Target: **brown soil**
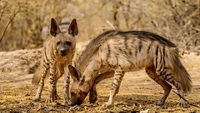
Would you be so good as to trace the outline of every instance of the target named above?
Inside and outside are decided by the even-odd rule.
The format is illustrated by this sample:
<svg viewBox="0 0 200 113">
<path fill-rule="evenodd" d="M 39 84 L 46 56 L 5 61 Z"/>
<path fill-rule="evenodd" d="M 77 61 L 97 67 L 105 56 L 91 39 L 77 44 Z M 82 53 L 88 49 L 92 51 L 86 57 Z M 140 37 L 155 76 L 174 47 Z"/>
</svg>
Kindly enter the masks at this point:
<svg viewBox="0 0 200 113">
<path fill-rule="evenodd" d="M 171 92 L 166 102 L 166 106 L 163 108 L 156 106 L 155 103 L 160 97 L 163 93 L 162 88 L 154 82 L 145 74 L 144 70 L 139 71 L 135 72 L 127 73 L 124 78 L 119 93 L 116 97 L 115 103 L 113 107 L 106 109 L 102 108 L 103 103 L 108 100 L 109 92 L 109 88 L 113 79 L 106 80 L 101 82 L 97 87 L 98 95 L 98 99 L 97 103 L 93 104 L 88 103 L 88 97 L 81 106 L 71 107 L 71 108 L 62 105 L 63 101 L 63 78 L 60 79 L 58 85 L 58 92 L 61 98 L 57 103 L 51 104 L 45 104 L 45 101 L 48 96 L 48 85 L 45 86 L 44 91 L 42 95 L 42 100 L 39 102 L 32 102 L 33 96 L 34 98 L 36 88 L 31 83 L 31 78 L 36 67 L 37 67 L 39 58 L 38 53 L 40 53 L 40 49 L 35 50 L 20 50 L 12 52 L 1 52 L 0 55 L 0 112 L 70 112 L 122 112 L 120 113 L 131 112 L 151 113 L 160 112 L 165 113 L 172 112 L 200 113 L 200 108 L 192 106 L 188 108 L 182 108 L 177 105 L 179 98 L 175 93 Z M 200 106 L 200 57 L 195 55 L 193 53 L 183 56 L 182 60 L 184 64 L 191 76 L 193 83 L 193 90 L 186 97 L 189 102 L 197 106 Z"/>
</svg>

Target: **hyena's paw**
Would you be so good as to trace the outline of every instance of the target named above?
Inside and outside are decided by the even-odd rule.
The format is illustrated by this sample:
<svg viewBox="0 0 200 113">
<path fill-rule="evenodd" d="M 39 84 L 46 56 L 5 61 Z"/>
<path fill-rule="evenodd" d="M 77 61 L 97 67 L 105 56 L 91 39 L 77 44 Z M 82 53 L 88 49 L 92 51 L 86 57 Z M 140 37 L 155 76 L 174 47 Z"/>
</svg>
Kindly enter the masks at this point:
<svg viewBox="0 0 200 113">
<path fill-rule="evenodd" d="M 55 100 L 60 100 L 61 99 L 60 95 L 59 97 L 57 93 L 56 96 Z"/>
<path fill-rule="evenodd" d="M 156 105 L 162 108 L 162 109 L 166 109 L 167 107 L 162 100 L 160 100 L 156 102 Z"/>
<path fill-rule="evenodd" d="M 37 97 L 36 97 L 32 100 L 35 102 L 39 102 L 41 99 Z"/>
<path fill-rule="evenodd" d="M 56 98 L 57 98 L 56 94 L 52 94 L 49 96 L 50 97 L 46 99 L 46 103 L 51 103 L 55 102 Z"/>
<path fill-rule="evenodd" d="M 107 102 L 103 104 L 102 107 L 105 108 L 109 108 L 114 106 L 114 104 L 110 102 Z"/>
<path fill-rule="evenodd" d="M 178 104 L 180 106 L 186 108 L 190 107 L 189 103 L 182 99 L 181 98 Z"/>
<path fill-rule="evenodd" d="M 165 103 L 161 100 L 158 100 L 156 103 L 157 106 L 163 106 L 164 104 Z"/>
</svg>

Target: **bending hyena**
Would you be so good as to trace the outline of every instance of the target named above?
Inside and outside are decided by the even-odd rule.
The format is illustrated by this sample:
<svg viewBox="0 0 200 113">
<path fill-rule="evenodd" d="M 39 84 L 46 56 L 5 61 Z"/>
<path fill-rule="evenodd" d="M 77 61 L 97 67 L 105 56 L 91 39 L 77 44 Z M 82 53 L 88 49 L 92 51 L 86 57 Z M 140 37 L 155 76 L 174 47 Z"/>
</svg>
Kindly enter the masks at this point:
<svg viewBox="0 0 200 113">
<path fill-rule="evenodd" d="M 73 56 L 74 56 L 76 43 L 75 37 L 78 33 L 78 27 L 76 21 L 76 19 L 73 19 L 68 29 L 68 32 L 62 32 L 56 22 L 52 17 L 51 21 L 51 25 L 50 32 L 51 35 L 44 44 L 43 51 L 43 53 L 40 65 L 38 69 L 32 79 L 32 83 L 35 84 L 39 84 L 34 100 L 36 101 L 40 100 L 42 91 L 44 86 L 44 81 L 46 76 L 49 75 L 50 92 L 50 96 L 48 100 L 49 102 L 53 102 L 56 98 L 57 100 L 57 95 L 56 84 L 58 79 L 63 75 L 65 70 L 64 68 L 67 64 L 71 64 Z"/>
<path fill-rule="evenodd" d="M 176 46 L 171 42 L 164 38 L 153 33 L 142 31 L 130 31 L 126 32 L 120 31 L 113 31 L 108 31 L 100 35 L 96 38 L 91 41 L 75 63 L 75 68 L 71 66 L 68 66 L 73 82 L 71 89 L 71 105 L 81 104 L 87 95 L 90 90 L 90 101 L 94 102 L 96 99 L 96 91 L 95 87 L 98 82 L 106 78 L 114 76 L 114 79 L 112 85 L 108 102 L 105 103 L 105 106 L 111 106 L 114 102 L 114 96 L 118 93 L 121 82 L 125 72 L 138 70 L 144 67 L 149 77 L 153 79 L 157 83 L 163 87 L 164 93 L 161 99 L 159 100 L 158 105 L 164 105 L 165 101 L 169 94 L 171 89 L 171 84 L 175 86 L 181 96 L 190 91 L 191 87 L 191 83 L 190 76 L 182 64 L 179 59 L 178 50 Z M 188 104 L 181 98 L 179 102 L 181 106 L 185 106 Z"/>
</svg>

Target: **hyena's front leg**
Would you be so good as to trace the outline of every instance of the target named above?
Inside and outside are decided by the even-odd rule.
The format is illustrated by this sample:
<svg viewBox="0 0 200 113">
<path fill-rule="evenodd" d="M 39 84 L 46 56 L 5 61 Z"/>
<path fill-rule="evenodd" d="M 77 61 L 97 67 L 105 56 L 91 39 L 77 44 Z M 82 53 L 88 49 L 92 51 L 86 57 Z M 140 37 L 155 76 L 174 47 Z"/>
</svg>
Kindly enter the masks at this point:
<svg viewBox="0 0 200 113">
<path fill-rule="evenodd" d="M 56 99 L 56 63 L 54 62 L 50 64 L 50 72 L 49 81 L 50 91 L 50 95 L 48 99 L 47 98 L 47 102 L 51 102 L 50 103 L 55 101 Z"/>
<path fill-rule="evenodd" d="M 57 87 L 55 87 L 56 97 L 55 99 L 57 100 L 61 99 L 58 94 L 57 91 Z M 57 82 L 60 77 L 58 79 L 57 77 L 55 83 L 57 86 Z"/>
<path fill-rule="evenodd" d="M 68 105 L 69 104 L 70 106 L 70 99 L 69 92 L 70 94 L 69 89 L 70 79 L 70 75 L 69 72 L 66 68 L 66 72 L 65 70 L 66 74 L 64 77 L 64 105 Z"/>
<path fill-rule="evenodd" d="M 42 91 L 44 86 L 44 81 L 47 74 L 48 68 L 49 70 L 49 65 L 47 63 L 43 63 L 42 61 L 40 68 L 39 66 L 39 72 L 42 72 L 37 74 L 42 74 L 41 77 L 38 87 L 37 92 L 36 90 L 36 95 L 34 99 L 34 101 L 39 101 L 41 98 Z"/>
<path fill-rule="evenodd" d="M 90 91 L 89 98 L 89 102 L 91 103 L 95 103 L 97 100 L 97 96 L 96 85 L 98 84 L 94 84 L 91 89 Z"/>
<path fill-rule="evenodd" d="M 119 68 L 115 70 L 114 74 L 114 78 L 111 89 L 109 98 L 108 102 L 107 102 L 102 106 L 107 107 L 109 107 L 113 105 L 114 103 L 114 98 L 119 91 L 119 90 L 121 83 L 122 80 L 124 75 L 124 71 L 120 68 Z"/>
<path fill-rule="evenodd" d="M 91 89 L 90 92 L 89 99 L 90 103 L 95 103 L 97 100 L 97 95 L 96 86 L 99 82 L 108 78 L 110 78 L 114 76 L 114 71 L 110 71 L 108 72 L 102 73 L 98 75 L 98 76 L 95 80 L 94 84 Z"/>
</svg>

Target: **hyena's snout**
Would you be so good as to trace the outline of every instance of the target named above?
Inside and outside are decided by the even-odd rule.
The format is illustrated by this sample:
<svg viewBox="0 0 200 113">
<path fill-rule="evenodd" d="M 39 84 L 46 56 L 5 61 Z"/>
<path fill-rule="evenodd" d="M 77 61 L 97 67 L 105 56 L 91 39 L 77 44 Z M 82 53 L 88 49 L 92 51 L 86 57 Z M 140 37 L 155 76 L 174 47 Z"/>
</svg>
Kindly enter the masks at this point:
<svg viewBox="0 0 200 113">
<path fill-rule="evenodd" d="M 69 49 L 67 48 L 61 48 L 60 53 L 62 56 L 65 56 L 67 53 Z"/>
<path fill-rule="evenodd" d="M 61 56 L 64 56 L 68 54 L 71 47 L 71 42 L 66 42 L 68 41 L 64 42 L 60 42 L 57 46 L 59 53 Z"/>
<path fill-rule="evenodd" d="M 71 106 L 79 105 L 78 106 L 82 104 L 84 100 L 85 99 L 79 98 L 72 98 L 70 102 L 68 104 Z"/>
<path fill-rule="evenodd" d="M 67 103 L 71 106 L 78 105 L 81 105 L 86 97 L 88 95 L 86 94 L 88 93 L 84 92 L 81 91 L 77 94 L 73 92 L 71 92 L 71 96 L 70 103 Z"/>
</svg>

